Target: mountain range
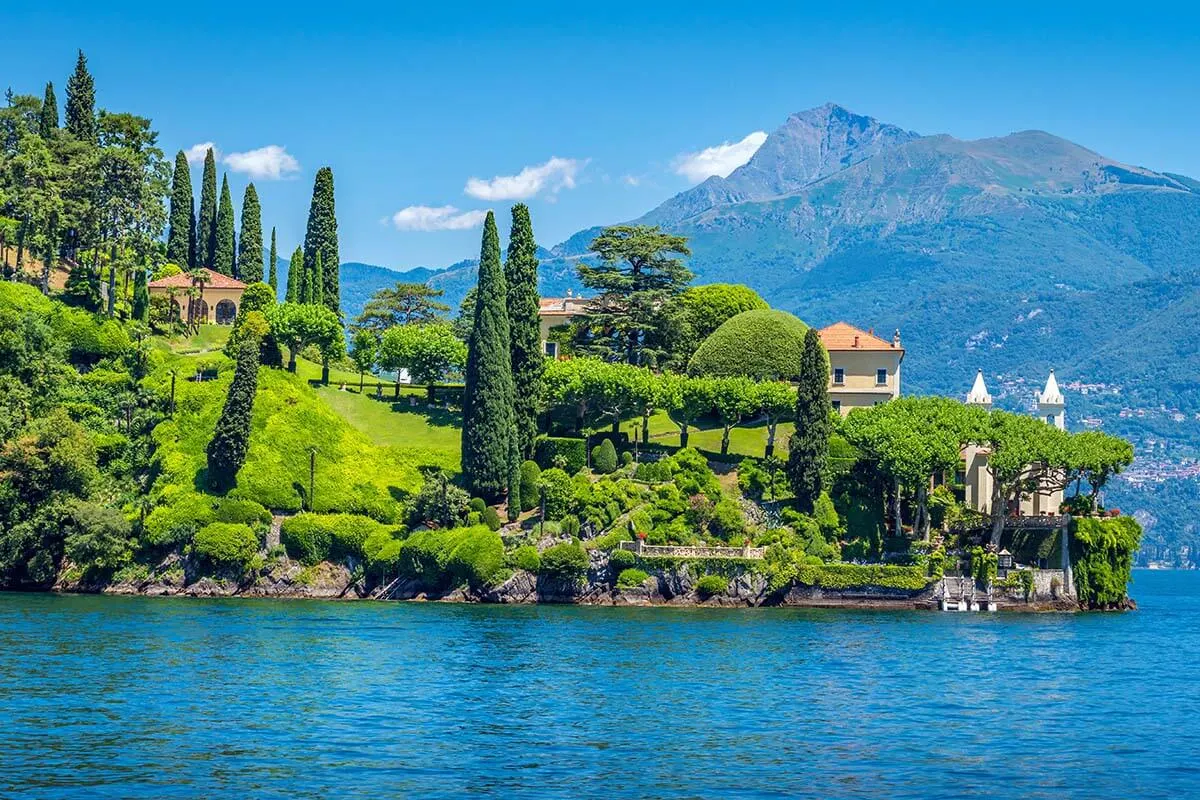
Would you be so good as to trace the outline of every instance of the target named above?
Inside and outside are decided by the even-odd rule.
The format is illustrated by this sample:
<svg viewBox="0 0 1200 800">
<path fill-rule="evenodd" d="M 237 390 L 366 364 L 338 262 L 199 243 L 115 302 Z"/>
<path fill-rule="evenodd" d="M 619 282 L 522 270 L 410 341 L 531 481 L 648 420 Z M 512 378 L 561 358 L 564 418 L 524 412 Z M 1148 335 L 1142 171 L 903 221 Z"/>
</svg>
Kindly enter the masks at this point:
<svg viewBox="0 0 1200 800">
<path fill-rule="evenodd" d="M 843 319 L 855 325 L 902 333 L 906 391 L 964 395 L 977 369 L 983 368 L 999 403 L 1022 409 L 1052 367 L 1069 393 L 1068 413 L 1077 425 L 1099 426 L 1133 439 L 1140 455 L 1131 477 L 1110 489 L 1110 502 L 1138 510 L 1149 526 L 1147 556 L 1179 559 L 1181 545 L 1191 548 L 1193 562 L 1200 542 L 1200 492 L 1174 492 L 1164 501 L 1164 476 L 1196 484 L 1196 460 L 1200 452 L 1200 346 L 1200 180 L 1123 163 L 1041 130 L 971 141 L 916 133 L 829 104 L 789 116 L 748 162 L 725 177 L 712 177 L 634 220 L 688 236 L 696 282 L 746 282 L 772 304 L 819 326 Z M 582 230 L 543 254 L 539 277 L 544 295 L 578 288 L 576 269 L 600 227 Z M 345 311 L 352 315 L 371 292 L 398 279 L 395 272 L 351 263 L 342 267 Z M 427 280 L 455 304 L 474 282 L 475 261 L 467 260 L 445 269 L 402 272 L 405 280 Z"/>
</svg>

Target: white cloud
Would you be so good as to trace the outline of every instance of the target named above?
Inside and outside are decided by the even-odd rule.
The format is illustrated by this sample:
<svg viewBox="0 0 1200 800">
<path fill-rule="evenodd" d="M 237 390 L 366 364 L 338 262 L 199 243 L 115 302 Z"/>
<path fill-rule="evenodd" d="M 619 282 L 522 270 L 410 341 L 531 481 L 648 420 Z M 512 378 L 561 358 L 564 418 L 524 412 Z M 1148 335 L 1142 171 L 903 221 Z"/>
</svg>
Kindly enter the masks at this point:
<svg viewBox="0 0 1200 800">
<path fill-rule="evenodd" d="M 586 160 L 581 160 L 552 157 L 542 165 L 524 167 L 519 174 L 510 176 L 496 176 L 489 180 L 472 177 L 468 179 L 464 191 L 469 196 L 488 201 L 528 199 L 544 191 L 554 194 L 561 190 L 575 188 L 575 176 L 587 164 Z"/>
<path fill-rule="evenodd" d="M 478 210 L 462 211 L 451 205 L 435 207 L 417 205 L 407 207 L 393 214 L 390 220 L 398 230 L 416 231 L 462 230 L 473 228 L 483 223 L 486 217 L 486 211 Z"/>
<path fill-rule="evenodd" d="M 727 142 L 695 152 L 682 154 L 675 159 L 673 171 L 696 183 L 714 175 L 726 177 L 735 169 L 749 161 L 768 136 L 765 131 L 755 131 L 739 141 L 733 143 Z"/>
<path fill-rule="evenodd" d="M 224 157 L 223 162 L 233 171 L 247 174 L 252 178 L 266 180 L 277 180 L 299 171 L 300 166 L 296 159 L 288 153 L 284 147 L 277 145 L 269 145 L 242 153 L 231 153 Z"/>
<path fill-rule="evenodd" d="M 628 174 L 623 176 L 621 179 L 625 185 L 632 187 L 636 187 L 640 185 L 642 179 L 637 176 Z"/>
<path fill-rule="evenodd" d="M 203 163 L 208 149 L 213 149 L 215 158 L 220 156 L 214 143 L 210 141 L 202 143 L 194 144 L 185 151 L 185 156 L 189 165 L 194 165 Z"/>
</svg>

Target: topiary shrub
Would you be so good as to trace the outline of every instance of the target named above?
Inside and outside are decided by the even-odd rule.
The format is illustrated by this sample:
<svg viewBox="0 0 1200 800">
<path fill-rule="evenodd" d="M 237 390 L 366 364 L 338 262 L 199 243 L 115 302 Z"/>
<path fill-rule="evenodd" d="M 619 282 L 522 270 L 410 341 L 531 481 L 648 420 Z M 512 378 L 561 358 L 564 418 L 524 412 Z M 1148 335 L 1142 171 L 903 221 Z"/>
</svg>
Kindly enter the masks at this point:
<svg viewBox="0 0 1200 800">
<path fill-rule="evenodd" d="M 259 550 L 259 538 L 248 525 L 237 523 L 214 522 L 200 529 L 193 538 L 191 546 L 192 554 L 208 564 L 217 567 L 233 567 L 244 572 Z"/>
<path fill-rule="evenodd" d="M 616 471 L 618 463 L 616 450 L 610 438 L 606 439 L 592 449 L 592 470 L 600 474 L 610 474 Z"/>
<path fill-rule="evenodd" d="M 630 551 L 622 549 L 611 550 L 609 557 L 609 566 L 615 572 L 619 572 L 633 566 L 637 563 L 637 559 L 634 553 Z"/>
<path fill-rule="evenodd" d="M 548 519 L 560 519 L 570 511 L 574 488 L 571 478 L 564 470 L 556 468 L 545 469 L 541 474 L 539 486 L 542 498 L 545 504 L 545 514 Z"/>
<path fill-rule="evenodd" d="M 499 514 L 493 507 L 486 507 L 481 514 L 481 522 L 485 525 L 492 531 L 498 531 L 502 524 Z"/>
<path fill-rule="evenodd" d="M 700 577 L 694 588 L 701 599 L 707 599 L 717 595 L 725 594 L 728 590 L 729 583 L 727 578 L 717 575 L 707 575 Z"/>
<path fill-rule="evenodd" d="M 587 554 L 581 545 L 572 542 L 555 545 L 547 549 L 541 553 L 541 566 L 539 574 L 558 580 L 580 580 L 586 575 L 589 563 Z"/>
<path fill-rule="evenodd" d="M 144 524 L 144 536 L 147 543 L 156 547 L 167 547 L 183 544 L 191 540 L 197 531 L 209 523 L 215 521 L 214 499 L 191 491 L 180 495 L 164 496 L 162 504 L 155 507 L 146 518 Z"/>
<path fill-rule="evenodd" d="M 620 461 L 623 466 L 630 466 L 633 462 L 633 453 L 627 449 L 626 451 L 622 452 L 620 456 Z"/>
<path fill-rule="evenodd" d="M 617 579 L 617 586 L 623 589 L 636 588 L 641 586 L 649 577 L 648 573 L 640 569 L 634 568 L 628 568 L 621 571 Z"/>
<path fill-rule="evenodd" d="M 400 550 L 397 565 L 398 572 L 423 584 L 427 589 L 436 590 L 466 584 L 473 588 L 491 585 L 503 574 L 505 560 L 503 546 L 499 535 L 483 526 L 442 530 L 428 530 L 415 532 L 405 540 Z"/>
<path fill-rule="evenodd" d="M 541 470 L 535 461 L 523 461 L 520 467 L 520 492 L 521 510 L 529 511 L 537 507 L 539 502 L 538 483 L 540 479 Z"/>
<path fill-rule="evenodd" d="M 233 498 L 224 498 L 218 504 L 215 513 L 215 521 L 239 523 L 250 525 L 258 524 L 269 525 L 272 520 L 272 514 L 260 504 L 251 500 L 244 500 Z"/>
<path fill-rule="evenodd" d="M 565 535 L 575 538 L 579 537 L 581 529 L 581 525 L 579 520 L 576 516 L 568 515 L 563 517 L 560 523 L 560 531 Z"/>
<path fill-rule="evenodd" d="M 726 321 L 704 340 L 689 362 L 687 371 L 692 375 L 712 377 L 745 377 L 757 380 L 797 380 L 801 371 L 801 358 L 807 326 L 800 319 L 783 311 L 758 309 L 740 313 Z"/>
<path fill-rule="evenodd" d="M 540 570 L 541 564 L 541 559 L 536 547 L 529 545 L 524 545 L 517 548 L 508 554 L 506 558 L 506 563 L 511 567 L 524 570 L 535 574 Z"/>
<path fill-rule="evenodd" d="M 329 558 L 333 537 L 330 527 L 321 520 L 319 515 L 311 514 L 300 514 L 283 520 L 281 527 L 281 541 L 289 556 L 308 566 L 313 566 Z"/>
<path fill-rule="evenodd" d="M 558 437 L 538 437 L 535 447 L 535 458 L 538 465 L 544 470 L 554 467 L 556 459 L 562 459 L 563 464 L 562 468 L 569 474 L 573 474 L 586 466 L 587 458 L 587 445 L 586 440 L 578 438 Z"/>
<path fill-rule="evenodd" d="M 485 510 L 487 506 L 484 499 L 477 497 L 472 497 L 468 504 L 468 508 L 472 511 L 482 514 Z"/>
<path fill-rule="evenodd" d="M 410 527 L 431 523 L 445 527 L 461 526 L 467 518 L 470 499 L 468 494 L 461 488 L 435 477 L 425 481 L 413 502 L 409 517 Z"/>
</svg>

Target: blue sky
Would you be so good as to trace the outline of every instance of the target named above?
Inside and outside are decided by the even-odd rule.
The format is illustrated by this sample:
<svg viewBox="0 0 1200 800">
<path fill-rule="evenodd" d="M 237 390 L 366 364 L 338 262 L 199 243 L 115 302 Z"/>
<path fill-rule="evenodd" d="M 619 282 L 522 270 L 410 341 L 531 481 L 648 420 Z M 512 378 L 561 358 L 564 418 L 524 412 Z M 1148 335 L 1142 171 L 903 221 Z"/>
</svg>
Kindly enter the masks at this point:
<svg viewBox="0 0 1200 800">
<path fill-rule="evenodd" d="M 53 79 L 61 101 L 78 46 L 88 54 L 101 106 L 151 115 L 167 153 L 212 141 L 225 158 L 237 199 L 254 170 L 266 224 L 278 226 L 281 252 L 289 253 L 302 234 L 313 174 L 323 164 L 334 168 L 342 257 L 391 267 L 442 266 L 478 252 L 478 212 L 493 207 L 505 220 L 514 196 L 527 195 L 539 241 L 549 247 L 584 227 L 634 218 L 699 178 L 687 156 L 773 130 L 790 113 L 830 101 L 919 132 L 974 138 L 1033 128 L 1051 131 L 1121 161 L 1200 177 L 1200 12 L 1191 7 L 1006 2 L 967 12 L 950 3 L 824 4 L 812 9 L 801 3 L 603 3 L 574 8 L 564 3 L 291 3 L 115 4 L 61 1 L 6 5 L 1 14 L 5 80 L 17 92 L 38 92 Z"/>
</svg>

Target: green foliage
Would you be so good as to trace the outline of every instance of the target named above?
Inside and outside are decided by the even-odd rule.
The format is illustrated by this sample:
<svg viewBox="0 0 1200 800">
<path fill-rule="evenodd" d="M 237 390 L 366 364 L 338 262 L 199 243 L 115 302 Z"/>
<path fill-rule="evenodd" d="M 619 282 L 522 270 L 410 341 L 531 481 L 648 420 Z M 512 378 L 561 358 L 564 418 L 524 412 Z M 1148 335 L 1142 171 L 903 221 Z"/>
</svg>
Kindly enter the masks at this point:
<svg viewBox="0 0 1200 800">
<path fill-rule="evenodd" d="M 703 341 L 728 320 L 744 312 L 769 309 L 769 305 L 750 287 L 739 284 L 708 284 L 690 287 L 679 296 L 679 303 L 685 310 L 691 333 L 697 341 Z"/>
<path fill-rule="evenodd" d="M 606 438 L 598 445 L 592 449 L 592 467 L 594 471 L 600 474 L 610 474 L 616 471 L 617 467 L 617 454 L 614 446 L 612 440 Z"/>
<path fill-rule="evenodd" d="M 440 323 L 417 324 L 413 323 L 391 328 L 384 332 L 378 355 L 379 363 L 383 369 L 393 372 L 406 369 L 414 383 L 428 385 L 443 382 L 449 372 L 461 370 L 466 362 L 467 348 L 456 336 L 448 324 Z"/>
<path fill-rule="evenodd" d="M 579 537 L 581 530 L 581 525 L 579 519 L 572 515 L 566 515 L 559 522 L 561 534 L 574 538 Z"/>
<path fill-rule="evenodd" d="M 574 494 L 574 489 L 571 477 L 561 469 L 551 467 L 543 471 L 540 476 L 539 487 L 540 498 L 544 503 L 546 519 L 560 519 L 570 511 Z"/>
<path fill-rule="evenodd" d="M 645 571 L 635 568 L 626 568 L 619 573 L 616 584 L 620 588 L 625 589 L 640 588 L 649 577 Z"/>
<path fill-rule="evenodd" d="M 74 500 L 69 503 L 64 525 L 66 530 L 65 545 L 65 556 L 88 575 L 108 575 L 127 564 L 131 554 L 130 523 L 119 510 L 94 502 Z"/>
<path fill-rule="evenodd" d="M 237 523 L 214 522 L 203 527 L 194 536 L 191 546 L 192 553 L 201 560 L 215 567 L 234 567 L 241 571 L 246 571 L 259 549 L 259 538 L 248 525 Z"/>
<path fill-rule="evenodd" d="M 532 545 L 523 545 L 508 553 L 506 560 L 508 566 L 535 574 L 539 572 L 541 565 L 540 555 L 536 547 Z"/>
<path fill-rule="evenodd" d="M 729 582 L 726 577 L 718 575 L 704 575 L 697 580 L 695 587 L 697 593 L 701 599 L 707 599 L 714 596 L 725 594 L 728 590 Z"/>
<path fill-rule="evenodd" d="M 263 249 L 263 235 L 261 217 L 261 209 L 257 192 L 253 183 L 249 183 L 245 189 L 241 212 L 241 221 L 237 259 L 237 278 L 246 283 L 262 282 L 264 278 Z"/>
<path fill-rule="evenodd" d="M 587 553 L 581 545 L 572 542 L 554 545 L 541 553 L 541 565 L 540 574 L 556 580 L 581 580 L 587 573 L 589 562 Z"/>
<path fill-rule="evenodd" d="M 217 201 L 217 192 L 215 158 L 212 148 L 207 148 L 202 175 L 201 199 L 196 223 L 197 227 L 196 258 L 193 268 L 208 267 L 212 268 L 216 241 Z"/>
<path fill-rule="evenodd" d="M 190 169 L 185 153 L 181 150 L 176 153 L 170 203 L 166 257 L 169 262 L 184 266 L 189 269 L 197 265 L 192 263 L 192 251 L 195 234 L 194 228 L 193 207 L 194 203 Z"/>
<path fill-rule="evenodd" d="M 837 564 L 817 565 L 807 564 L 798 567 L 795 580 L 800 584 L 838 590 L 863 587 L 872 587 L 916 591 L 925 589 L 930 581 L 922 567 L 872 564 L 865 565 Z"/>
<path fill-rule="evenodd" d="M 532 461 L 523 461 L 520 466 L 520 488 L 519 492 L 521 511 L 529 511 L 539 506 L 539 486 L 541 471 L 536 462 Z"/>
<path fill-rule="evenodd" d="M 303 257 L 302 248 L 298 246 L 291 255 L 285 291 L 285 303 L 299 303 L 303 300 L 304 290 L 303 284 L 304 280 Z"/>
<path fill-rule="evenodd" d="M 351 325 L 353 331 L 370 331 L 378 337 L 391 328 L 410 325 L 422 325 L 445 322 L 445 313 L 451 308 L 437 300 L 444 295 L 443 291 L 425 284 L 400 281 L 391 287 L 386 287 L 375 291 Z"/>
<path fill-rule="evenodd" d="M 309 566 L 328 560 L 341 561 L 349 558 L 370 560 L 372 554 L 394 537 L 390 527 L 364 516 L 351 514 L 315 514 L 305 513 L 286 518 L 281 525 L 281 541 L 290 556 Z"/>
<path fill-rule="evenodd" d="M 688 372 L 693 375 L 712 377 L 743 377 L 765 381 L 796 380 L 804 373 L 802 358 L 805 351 L 805 337 L 808 327 L 796 317 L 783 311 L 763 309 L 743 312 L 729 319 L 704 340 L 689 362 Z"/>
<path fill-rule="evenodd" d="M 227 176 L 223 174 L 215 227 L 211 269 L 225 275 L 234 276 L 236 267 L 236 253 L 234 212 Z"/>
<path fill-rule="evenodd" d="M 464 525 L 473 500 L 462 488 L 450 483 L 445 473 L 438 473 L 429 477 L 422 485 L 420 491 L 414 499 L 410 513 L 410 521 L 413 526 L 430 523 L 449 528 Z"/>
<path fill-rule="evenodd" d="M 610 552 L 609 559 L 609 566 L 614 572 L 619 572 L 633 566 L 637 563 L 637 558 L 633 552 L 622 549 L 615 549 Z"/>
<path fill-rule="evenodd" d="M 444 589 L 465 584 L 476 589 L 492 585 L 504 574 L 505 564 L 503 545 L 498 534 L 482 526 L 464 528 L 418 531 L 408 537 L 401 548 L 398 567 L 401 574 L 419 581 L 430 590 Z"/>
<path fill-rule="evenodd" d="M 519 388 L 514 395 L 514 414 L 518 457 L 528 458 L 533 455 L 537 428 L 538 402 L 541 392 L 541 378 L 545 360 L 541 347 L 537 274 L 538 267 L 537 250 L 528 207 L 520 202 L 511 208 L 512 224 L 505 263 L 506 307 L 510 328 L 511 369 L 514 386 Z"/>
<path fill-rule="evenodd" d="M 654 365 L 668 354 L 661 348 L 662 334 L 673 298 L 680 294 L 693 276 L 678 256 L 690 256 L 685 237 L 662 232 L 658 227 L 619 225 L 604 229 L 589 247 L 602 261 L 598 266 L 580 260 L 578 270 L 583 285 L 595 293 L 586 318 L 578 327 L 591 333 L 582 349 L 606 357 L 614 356 L 629 364 Z"/>
<path fill-rule="evenodd" d="M 278 286 L 278 259 L 276 233 L 274 225 L 271 230 L 270 250 L 269 259 L 267 266 L 268 271 L 267 282 L 271 288 L 273 293 L 277 296 Z"/>
<path fill-rule="evenodd" d="M 574 438 L 544 436 L 537 439 L 535 450 L 535 458 L 538 465 L 544 470 L 556 466 L 570 474 L 574 474 L 586 466 L 587 458 L 586 440 Z"/>
<path fill-rule="evenodd" d="M 1131 572 L 1133 557 L 1141 543 L 1142 528 L 1133 517 L 1122 516 L 1111 518 L 1073 518 L 1071 529 L 1071 555 L 1074 580 L 1077 596 L 1081 605 L 1090 608 L 1119 608 L 1124 603 Z"/>
<path fill-rule="evenodd" d="M 971 575 L 979 585 L 986 586 L 995 582 L 998 565 L 997 553 L 985 551 L 982 547 L 976 546 L 969 549 Z"/>
<path fill-rule="evenodd" d="M 490 531 L 498 531 L 502 524 L 501 520 L 498 513 L 495 508 L 488 506 L 481 513 L 481 521 Z"/>
<path fill-rule="evenodd" d="M 38 134 L 44 139 L 50 139 L 59 126 L 59 115 L 57 101 L 52 82 L 47 82 L 44 92 L 39 120 Z"/>
<path fill-rule="evenodd" d="M 95 114 L 95 90 L 94 81 L 87 67 L 87 59 L 80 49 L 74 72 L 68 79 L 66 86 L 65 128 L 78 140 L 84 142 L 95 142 L 97 138 L 97 126 Z"/>
<path fill-rule="evenodd" d="M 472 511 L 482 514 L 487 507 L 486 501 L 481 498 L 476 497 L 469 499 L 468 508 Z"/>
<path fill-rule="evenodd" d="M 809 329 L 804 337 L 799 383 L 797 389 L 795 420 L 796 430 L 789 443 L 787 474 L 798 507 L 803 511 L 810 511 L 824 488 L 824 477 L 831 426 L 830 418 L 831 408 L 827 390 L 828 370 L 826 354 L 815 329 Z"/>
<path fill-rule="evenodd" d="M 334 180 L 331 168 L 326 166 L 320 168 L 316 173 L 303 246 L 303 259 L 299 262 L 293 261 L 289 268 L 293 270 L 301 267 L 315 280 L 317 268 L 317 254 L 321 254 L 321 284 L 318 291 L 313 291 L 313 296 L 320 295 L 323 304 L 333 313 L 340 313 L 340 261 L 337 224 L 334 196 Z"/>
<path fill-rule="evenodd" d="M 250 438 L 252 413 L 257 385 L 259 354 L 259 344 L 256 339 L 247 338 L 242 344 L 237 361 L 237 366 L 222 413 L 217 422 L 215 431 L 207 449 L 207 481 L 209 486 L 220 492 L 228 491 L 235 484 L 239 470 L 245 462 Z"/>
<path fill-rule="evenodd" d="M 269 525 L 272 520 L 272 514 L 264 507 L 255 501 L 233 498 L 224 498 L 217 504 L 213 518 L 220 522 L 239 523 L 251 525 Z"/>
<path fill-rule="evenodd" d="M 216 519 L 214 499 L 191 491 L 168 493 L 169 501 L 155 507 L 146 518 L 144 525 L 144 536 L 146 543 L 154 547 L 170 547 L 188 542 L 199 529 Z"/>
<path fill-rule="evenodd" d="M 493 213 L 489 211 L 485 220 L 477 284 L 478 301 L 468 348 L 463 405 L 461 460 L 464 482 L 470 493 L 498 501 L 506 492 L 513 453 L 511 438 L 514 434 L 513 396 L 514 392 L 510 351 L 510 328 L 506 305 L 507 288 L 500 259 L 499 242 Z"/>
<path fill-rule="evenodd" d="M 296 360 L 301 350 L 311 345 L 317 347 L 325 359 L 335 360 L 345 353 L 345 341 L 340 321 L 335 313 L 322 306 L 288 303 L 271 306 L 266 312 L 272 335 L 279 344 L 289 349 L 289 370 L 295 372 Z"/>
</svg>

